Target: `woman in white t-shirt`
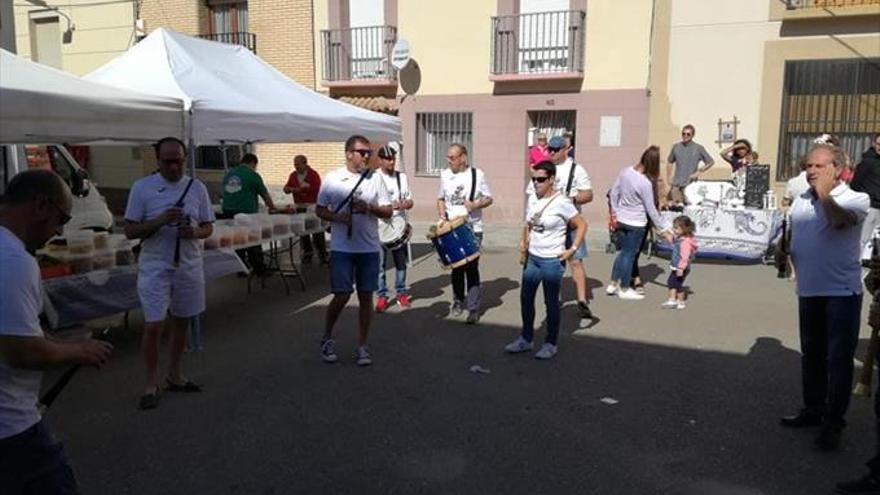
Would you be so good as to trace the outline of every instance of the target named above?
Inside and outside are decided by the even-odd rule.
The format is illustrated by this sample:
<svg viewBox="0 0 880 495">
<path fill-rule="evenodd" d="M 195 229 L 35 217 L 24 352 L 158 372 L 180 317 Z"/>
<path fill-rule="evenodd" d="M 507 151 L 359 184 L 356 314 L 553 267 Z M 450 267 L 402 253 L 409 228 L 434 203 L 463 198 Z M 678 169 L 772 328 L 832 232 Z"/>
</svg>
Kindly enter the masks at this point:
<svg viewBox="0 0 880 495">
<path fill-rule="evenodd" d="M 557 339 L 560 322 L 560 308 L 559 295 L 566 262 L 575 252 L 577 247 L 583 242 L 586 230 L 586 223 L 572 203 L 554 189 L 556 166 L 549 160 L 536 165 L 531 171 L 537 199 L 529 204 L 520 250 L 527 253 L 521 284 L 521 311 L 523 326 L 521 335 L 504 349 L 510 353 L 521 353 L 532 349 L 535 317 L 535 298 L 538 286 L 542 284 L 546 309 L 547 335 L 541 348 L 534 356 L 539 359 L 551 359 L 557 352 Z M 567 226 L 575 231 L 572 247 L 566 248 L 566 236 Z"/>
</svg>

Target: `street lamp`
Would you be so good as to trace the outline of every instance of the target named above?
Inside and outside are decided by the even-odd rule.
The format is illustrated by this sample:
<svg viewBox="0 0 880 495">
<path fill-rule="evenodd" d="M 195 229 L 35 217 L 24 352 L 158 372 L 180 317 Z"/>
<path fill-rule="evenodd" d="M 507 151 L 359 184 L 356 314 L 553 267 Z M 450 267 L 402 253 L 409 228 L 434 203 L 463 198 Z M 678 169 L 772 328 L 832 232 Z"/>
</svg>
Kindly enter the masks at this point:
<svg viewBox="0 0 880 495">
<path fill-rule="evenodd" d="M 49 5 L 45 0 L 24 0 L 29 3 L 55 12 L 66 19 L 67 23 L 67 28 L 62 35 L 62 43 L 67 44 L 71 43 L 74 29 L 75 31 L 75 26 L 70 17 L 56 6 Z"/>
</svg>

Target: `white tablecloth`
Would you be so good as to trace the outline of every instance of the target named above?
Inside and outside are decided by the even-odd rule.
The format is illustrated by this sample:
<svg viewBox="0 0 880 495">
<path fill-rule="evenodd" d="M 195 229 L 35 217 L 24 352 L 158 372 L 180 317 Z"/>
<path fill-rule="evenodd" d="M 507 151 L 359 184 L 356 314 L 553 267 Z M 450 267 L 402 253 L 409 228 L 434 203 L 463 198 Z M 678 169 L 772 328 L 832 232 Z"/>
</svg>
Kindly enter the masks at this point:
<svg viewBox="0 0 880 495">
<path fill-rule="evenodd" d="M 665 211 L 660 214 L 670 223 L 677 216 L 684 214 L 691 218 L 696 224 L 696 236 L 699 247 L 697 253 L 698 258 L 717 258 L 759 262 L 772 242 L 777 238 L 781 231 L 783 213 L 778 210 L 748 209 L 727 209 L 695 206 L 686 206 L 684 212 Z M 661 239 L 655 243 L 655 249 L 668 252 L 672 247 Z"/>
<path fill-rule="evenodd" d="M 125 312 L 140 307 L 137 291 L 137 265 L 130 265 L 63 277 L 50 279 L 43 281 L 45 309 L 51 328 L 62 328 L 94 319 Z M 233 249 L 204 250 L 204 269 L 206 282 L 231 274 L 248 271 Z"/>
</svg>

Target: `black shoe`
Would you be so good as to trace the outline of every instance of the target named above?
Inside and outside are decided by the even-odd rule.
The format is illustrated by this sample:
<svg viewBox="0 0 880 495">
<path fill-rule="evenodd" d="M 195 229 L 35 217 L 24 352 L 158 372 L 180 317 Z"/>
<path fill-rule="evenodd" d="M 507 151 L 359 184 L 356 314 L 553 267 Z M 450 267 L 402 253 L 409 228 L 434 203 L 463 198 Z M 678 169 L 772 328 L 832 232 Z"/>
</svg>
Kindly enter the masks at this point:
<svg viewBox="0 0 880 495">
<path fill-rule="evenodd" d="M 578 301 L 577 304 L 580 318 L 585 319 L 592 319 L 593 315 L 586 301 Z"/>
<path fill-rule="evenodd" d="M 822 417 L 819 415 L 801 410 L 798 414 L 790 416 L 785 416 L 780 419 L 780 424 L 785 427 L 794 428 L 800 428 L 820 426 L 822 423 Z"/>
<path fill-rule="evenodd" d="M 842 430 L 838 428 L 826 425 L 821 428 L 821 430 L 815 441 L 815 444 L 819 450 L 827 452 L 837 450 L 839 447 L 841 442 Z"/>
<path fill-rule="evenodd" d="M 159 398 L 158 391 L 152 393 L 146 394 L 141 397 L 139 401 L 138 407 L 142 410 L 146 410 L 155 409 L 159 404 Z"/>
<path fill-rule="evenodd" d="M 841 482 L 836 485 L 836 492 L 845 495 L 880 495 L 880 481 L 868 474 L 865 475 L 865 476 L 857 480 L 848 482 Z"/>
</svg>

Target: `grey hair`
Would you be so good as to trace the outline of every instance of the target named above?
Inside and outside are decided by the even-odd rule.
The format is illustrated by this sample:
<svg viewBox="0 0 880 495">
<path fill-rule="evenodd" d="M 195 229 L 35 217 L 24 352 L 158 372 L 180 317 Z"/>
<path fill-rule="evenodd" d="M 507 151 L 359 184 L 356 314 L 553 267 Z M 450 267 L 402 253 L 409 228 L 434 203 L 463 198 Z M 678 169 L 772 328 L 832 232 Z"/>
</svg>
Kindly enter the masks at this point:
<svg viewBox="0 0 880 495">
<path fill-rule="evenodd" d="M 829 152 L 832 157 L 832 162 L 835 167 L 849 166 L 849 160 L 844 152 L 838 147 L 830 144 L 820 143 L 812 146 L 804 157 L 808 157 L 814 153 L 814 152 L 823 150 Z"/>
</svg>

